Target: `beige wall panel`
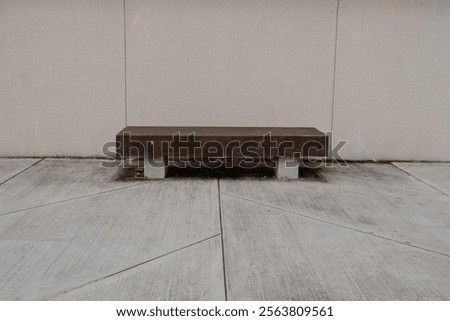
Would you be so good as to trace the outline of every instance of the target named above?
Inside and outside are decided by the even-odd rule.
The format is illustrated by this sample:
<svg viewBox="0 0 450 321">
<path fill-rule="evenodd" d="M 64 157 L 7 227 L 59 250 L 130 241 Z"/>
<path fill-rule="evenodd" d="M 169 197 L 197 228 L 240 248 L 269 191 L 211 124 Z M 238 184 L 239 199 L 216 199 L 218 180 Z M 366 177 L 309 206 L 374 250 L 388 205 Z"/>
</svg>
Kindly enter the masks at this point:
<svg viewBox="0 0 450 321">
<path fill-rule="evenodd" d="M 337 1 L 322 0 L 129 0 L 126 7 L 127 37 L 128 125 L 200 125 L 253 126 L 313 126 L 323 130 L 330 129 L 336 11 Z"/>
<path fill-rule="evenodd" d="M 346 139 L 350 141 L 342 153 L 346 158 L 357 159 L 391 160 L 450 160 L 450 0 L 341 0 L 339 14 L 335 104 L 334 113 L 334 125 L 335 139 Z"/>
<path fill-rule="evenodd" d="M 315 126 L 322 130 L 330 129 L 333 74 L 335 24 L 337 0 L 285 0 L 126 0 L 128 125 L 218 125 L 241 126 Z M 70 1 L 1 0 L 0 8 L 0 156 L 86 156 L 101 155 L 101 143 L 114 138 L 115 133 L 125 124 L 125 95 L 123 2 L 119 0 Z M 342 153 L 347 159 L 450 160 L 450 0 L 340 0 L 334 119 L 335 139 L 351 140 Z"/>
<path fill-rule="evenodd" d="M 114 139 L 114 134 L 124 126 L 125 119 L 124 96 L 124 60 L 123 5 L 122 0 L 77 0 L 39 1 L 27 0 L 1 0 L 0 5 L 0 107 L 1 111 L 0 124 L 0 156 L 76 155 L 81 156 L 99 155 L 104 141 Z"/>
</svg>

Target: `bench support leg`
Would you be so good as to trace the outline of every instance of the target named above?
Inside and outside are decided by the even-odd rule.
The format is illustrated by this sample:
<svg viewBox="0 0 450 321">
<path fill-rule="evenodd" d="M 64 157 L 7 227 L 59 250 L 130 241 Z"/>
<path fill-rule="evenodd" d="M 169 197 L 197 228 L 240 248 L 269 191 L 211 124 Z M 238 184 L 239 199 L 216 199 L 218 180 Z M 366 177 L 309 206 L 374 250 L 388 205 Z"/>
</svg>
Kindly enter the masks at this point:
<svg viewBox="0 0 450 321">
<path fill-rule="evenodd" d="M 133 164 L 133 158 L 131 157 L 125 157 L 123 161 L 123 167 L 126 168 L 131 168 Z"/>
<path fill-rule="evenodd" d="M 168 161 L 167 157 L 154 157 L 150 158 L 145 156 L 144 161 L 144 177 L 150 179 L 164 179 L 166 175 L 168 168 Z"/>
<path fill-rule="evenodd" d="M 276 164 L 275 173 L 278 179 L 298 179 L 299 163 L 299 158 L 297 157 L 292 158 L 284 157 L 279 157 Z"/>
</svg>

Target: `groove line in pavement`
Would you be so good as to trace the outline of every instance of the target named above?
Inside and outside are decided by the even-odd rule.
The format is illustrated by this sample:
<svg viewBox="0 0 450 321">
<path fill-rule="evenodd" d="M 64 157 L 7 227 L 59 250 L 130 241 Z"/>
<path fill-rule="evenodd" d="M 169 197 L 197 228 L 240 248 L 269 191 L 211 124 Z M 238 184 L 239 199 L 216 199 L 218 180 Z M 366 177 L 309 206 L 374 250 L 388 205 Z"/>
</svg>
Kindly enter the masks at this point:
<svg viewBox="0 0 450 321">
<path fill-rule="evenodd" d="M 432 188 L 442 194 L 448 197 L 450 197 L 450 195 L 444 192 L 430 184 L 426 182 L 414 175 L 406 171 L 405 169 L 398 167 L 395 165 L 391 163 L 391 165 L 395 167 L 397 169 L 410 176 L 414 178 L 420 182 Z M 412 165 L 408 167 L 406 168 L 408 168 L 412 166 Z"/>
<path fill-rule="evenodd" d="M 45 157 L 40 159 L 34 163 L 30 165 L 24 169 L 15 174 L 2 182 L 0 182 L 0 185 L 2 185 L 9 181 L 18 176 L 26 171 L 39 163 L 45 159 Z"/>
<path fill-rule="evenodd" d="M 122 191 L 127 189 L 136 188 L 148 185 L 154 183 L 155 181 L 147 182 L 149 183 L 144 183 L 136 185 L 122 187 L 109 190 L 80 196 L 68 199 L 66 199 L 54 202 L 43 204 L 22 209 L 10 211 L 11 212 L 0 213 L 0 217 L 3 216 L 14 214 L 34 209 L 55 205 L 72 201 L 74 201 L 86 198 L 93 197 L 106 194 L 111 193 Z"/>
<path fill-rule="evenodd" d="M 448 254 L 437 251 L 401 241 L 380 235 L 370 232 L 363 231 L 352 227 L 321 219 L 313 217 L 290 210 L 276 206 L 266 203 L 257 201 L 239 196 L 233 194 L 225 193 L 221 193 L 227 196 L 237 198 L 249 202 L 257 204 L 262 206 L 271 208 L 287 213 L 302 217 L 322 223 L 349 230 L 363 234 L 372 237 L 374 237 L 390 241 L 399 244 L 406 246 L 411 247 L 422 250 L 428 252 L 444 256 L 450 258 L 450 255 Z"/>
<path fill-rule="evenodd" d="M 209 240 L 221 235 L 221 233 L 216 234 L 195 242 L 163 254 L 133 265 L 118 271 L 88 282 L 74 288 L 67 290 L 55 295 L 45 300 L 53 300 L 60 296 L 64 295 L 71 292 L 78 290 L 90 285 L 109 279 L 113 277 L 117 277 L 122 278 L 121 274 L 125 273 L 143 266 L 144 265 L 153 262 L 157 260 L 176 253 Z"/>
</svg>

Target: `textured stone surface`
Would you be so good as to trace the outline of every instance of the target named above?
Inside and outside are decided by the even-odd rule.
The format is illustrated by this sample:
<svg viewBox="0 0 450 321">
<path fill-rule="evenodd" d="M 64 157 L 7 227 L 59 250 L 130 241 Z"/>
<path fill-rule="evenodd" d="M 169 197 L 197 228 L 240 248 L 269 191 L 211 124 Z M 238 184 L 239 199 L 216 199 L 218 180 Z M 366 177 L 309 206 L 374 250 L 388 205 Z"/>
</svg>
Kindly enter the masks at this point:
<svg viewBox="0 0 450 321">
<path fill-rule="evenodd" d="M 450 300 L 450 280 L 449 273 L 450 257 L 415 248 L 411 246 L 339 226 L 319 221 L 229 196 L 222 196 L 222 212 L 224 227 L 225 265 L 228 299 L 233 300 Z"/>
<path fill-rule="evenodd" d="M 339 167 L 325 168 L 316 172 L 306 173 L 300 169 L 301 178 L 297 181 L 257 180 L 221 180 L 221 193 L 233 196 L 279 209 L 292 212 L 319 220 L 383 237 L 450 255 L 450 217 L 449 213 L 450 203 L 449 197 L 389 164 L 351 164 L 343 169 Z"/>
<path fill-rule="evenodd" d="M 450 195 L 450 163 L 410 163 L 404 162 L 402 163 L 395 163 L 393 164 L 419 180 L 429 185 L 447 195 Z"/>
<path fill-rule="evenodd" d="M 30 166 L 31 166 L 40 160 L 38 159 L 0 159 L 0 184 L 4 183 L 7 180 L 16 175 Z"/>
<path fill-rule="evenodd" d="M 219 235 L 215 237 L 162 257 L 148 263 L 80 288 L 57 297 L 56 300 L 224 300 L 225 296 L 222 266 L 221 241 Z"/>
<path fill-rule="evenodd" d="M 101 166 L 102 160 L 58 159 L 45 159 L 30 168 L 25 172 L 10 180 L 0 186 L 0 215 L 11 212 L 63 201 L 110 191 L 116 189 L 139 185 L 146 182 L 140 181 L 118 181 L 116 178 L 117 169 L 105 168 Z"/>
<path fill-rule="evenodd" d="M 285 181 L 242 177 L 237 179 L 168 178 L 156 181 L 114 179 L 115 171 L 98 167 L 98 160 L 45 160 L 27 169 L 25 162 L 12 171 L 24 171 L 0 186 L 0 276 L 0 300 L 223 300 L 450 300 L 450 220 L 449 216 L 450 198 L 446 194 L 449 164 L 402 164 L 401 169 L 391 164 L 352 164 L 348 167 L 325 168 L 317 171 L 301 169 L 298 181 Z"/>
</svg>

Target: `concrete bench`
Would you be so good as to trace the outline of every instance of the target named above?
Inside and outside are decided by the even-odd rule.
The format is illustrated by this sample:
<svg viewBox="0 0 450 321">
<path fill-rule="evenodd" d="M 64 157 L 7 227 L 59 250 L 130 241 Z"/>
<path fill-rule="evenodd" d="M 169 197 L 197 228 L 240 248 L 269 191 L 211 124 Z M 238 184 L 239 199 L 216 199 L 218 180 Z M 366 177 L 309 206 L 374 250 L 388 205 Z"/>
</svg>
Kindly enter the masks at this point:
<svg viewBox="0 0 450 321">
<path fill-rule="evenodd" d="M 126 160 L 137 157 L 144 159 L 144 176 L 153 179 L 161 179 L 165 177 L 169 163 L 190 162 L 210 164 L 206 166 L 216 166 L 230 161 L 234 164 L 239 161 L 239 166 L 264 162 L 268 160 L 272 162 L 277 177 L 281 178 L 294 179 L 298 177 L 298 166 L 301 159 L 308 158 L 327 157 L 328 141 L 326 134 L 314 128 L 260 127 L 159 127 L 127 126 L 116 135 L 117 157 Z"/>
</svg>

